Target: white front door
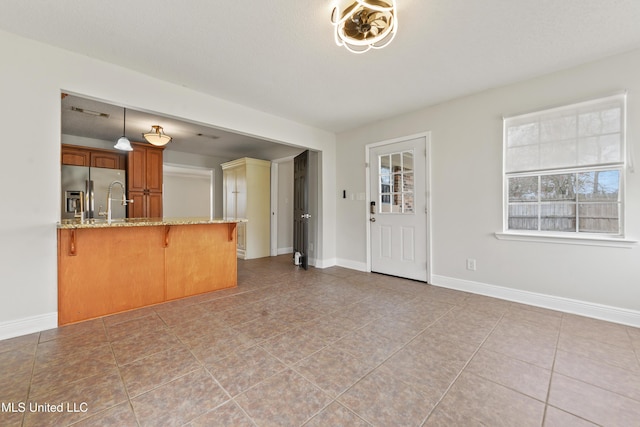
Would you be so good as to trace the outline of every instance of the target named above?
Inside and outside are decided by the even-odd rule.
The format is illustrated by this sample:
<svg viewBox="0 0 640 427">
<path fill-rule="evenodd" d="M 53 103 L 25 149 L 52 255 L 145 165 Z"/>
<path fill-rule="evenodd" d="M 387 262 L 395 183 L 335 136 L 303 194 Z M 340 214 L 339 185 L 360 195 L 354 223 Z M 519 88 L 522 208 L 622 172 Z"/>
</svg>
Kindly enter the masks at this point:
<svg viewBox="0 0 640 427">
<path fill-rule="evenodd" d="M 370 187 L 369 214 L 370 236 L 371 271 L 427 282 L 428 238 L 426 189 L 427 191 L 427 136 L 422 136 L 403 141 L 369 147 Z"/>
</svg>

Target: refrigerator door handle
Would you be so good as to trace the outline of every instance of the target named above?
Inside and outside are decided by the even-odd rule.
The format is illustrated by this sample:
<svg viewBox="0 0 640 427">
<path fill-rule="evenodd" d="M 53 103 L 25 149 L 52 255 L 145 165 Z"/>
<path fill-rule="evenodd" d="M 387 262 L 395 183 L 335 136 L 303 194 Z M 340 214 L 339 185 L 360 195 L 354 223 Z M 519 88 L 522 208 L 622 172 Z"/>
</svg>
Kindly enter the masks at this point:
<svg viewBox="0 0 640 427">
<path fill-rule="evenodd" d="M 86 181 L 87 193 L 86 191 L 87 197 L 87 210 L 88 210 L 87 214 L 87 218 L 94 218 L 94 202 L 95 204 L 94 197 L 94 189 L 93 182 L 92 180 L 88 180 Z"/>
</svg>

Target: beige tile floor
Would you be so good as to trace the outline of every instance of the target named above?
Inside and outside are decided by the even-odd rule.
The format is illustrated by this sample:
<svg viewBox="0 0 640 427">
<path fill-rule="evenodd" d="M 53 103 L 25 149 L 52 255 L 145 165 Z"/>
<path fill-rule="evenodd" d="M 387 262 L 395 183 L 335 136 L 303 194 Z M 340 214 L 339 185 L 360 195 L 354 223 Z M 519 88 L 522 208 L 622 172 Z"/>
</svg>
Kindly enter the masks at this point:
<svg viewBox="0 0 640 427">
<path fill-rule="evenodd" d="M 275 258 L 239 262 L 239 288 L 203 295 L 0 342 L 0 426 L 170 426 L 522 426 L 640 426 L 640 330 L 629 327 L 374 274 L 368 274 L 340 268 L 296 270 L 287 255 Z M 61 402 L 63 412 L 52 412 Z"/>
</svg>

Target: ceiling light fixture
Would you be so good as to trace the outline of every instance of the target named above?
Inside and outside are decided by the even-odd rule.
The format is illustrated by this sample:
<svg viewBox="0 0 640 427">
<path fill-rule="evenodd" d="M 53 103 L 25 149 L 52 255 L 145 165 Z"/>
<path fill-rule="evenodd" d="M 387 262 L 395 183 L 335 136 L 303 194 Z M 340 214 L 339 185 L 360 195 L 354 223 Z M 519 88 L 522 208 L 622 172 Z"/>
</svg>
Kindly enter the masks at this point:
<svg viewBox="0 0 640 427">
<path fill-rule="evenodd" d="M 126 108 L 124 108 L 123 119 L 123 136 L 120 137 L 114 147 L 115 148 L 119 150 L 126 151 L 133 151 L 130 141 L 126 136 L 126 131 L 125 133 L 126 125 Z"/>
<path fill-rule="evenodd" d="M 144 138 L 150 143 L 157 146 L 163 146 L 170 142 L 172 138 L 164 133 L 162 127 L 158 125 L 153 125 L 151 131 L 148 133 L 143 134 Z"/>
<path fill-rule="evenodd" d="M 397 21 L 396 0 L 356 0 L 341 10 L 337 7 L 334 8 L 331 18 L 334 28 L 335 41 L 338 46 L 343 46 L 353 53 L 363 53 L 371 49 L 379 49 L 385 47 L 394 39 L 397 29 Z"/>
</svg>

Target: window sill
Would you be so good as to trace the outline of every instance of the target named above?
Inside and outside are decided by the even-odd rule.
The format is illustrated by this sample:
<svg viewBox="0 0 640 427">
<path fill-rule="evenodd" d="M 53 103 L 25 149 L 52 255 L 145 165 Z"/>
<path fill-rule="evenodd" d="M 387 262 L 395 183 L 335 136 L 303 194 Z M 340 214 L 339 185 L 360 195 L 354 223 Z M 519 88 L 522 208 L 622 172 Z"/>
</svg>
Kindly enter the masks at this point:
<svg viewBox="0 0 640 427">
<path fill-rule="evenodd" d="M 603 237 L 590 235 L 588 236 L 578 236 L 574 235 L 568 236 L 560 236 L 556 234 L 545 234 L 517 232 L 510 231 L 508 232 L 496 232 L 495 237 L 500 240 L 521 241 L 545 243 L 570 244 L 576 245 L 595 246 L 607 247 L 630 248 L 637 246 L 638 241 L 619 237 L 621 238 L 611 237 Z"/>
</svg>

